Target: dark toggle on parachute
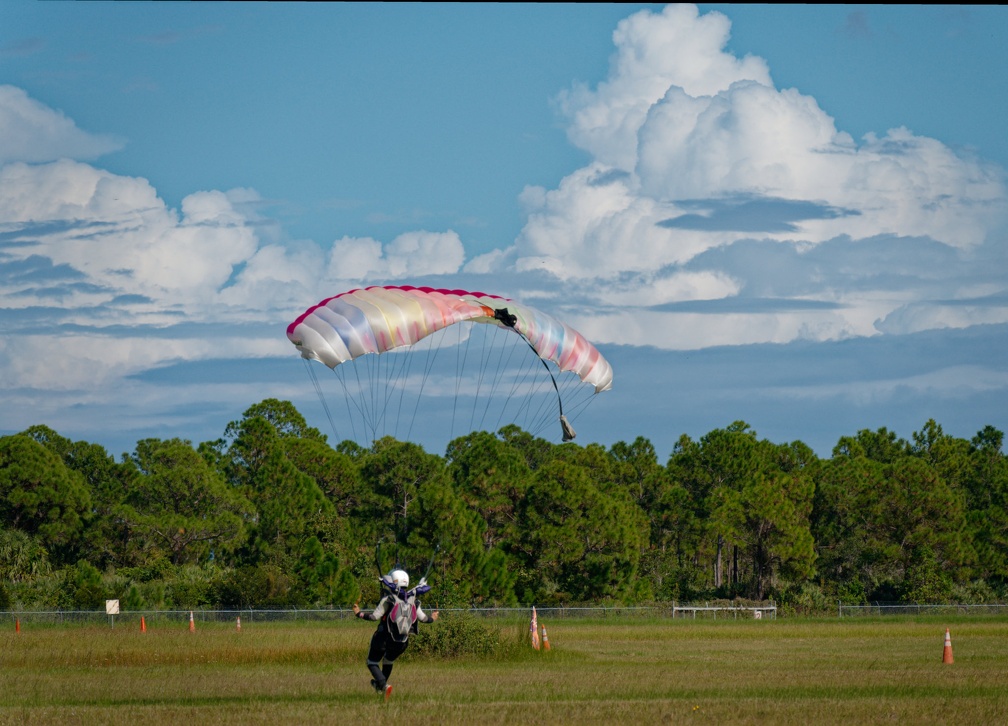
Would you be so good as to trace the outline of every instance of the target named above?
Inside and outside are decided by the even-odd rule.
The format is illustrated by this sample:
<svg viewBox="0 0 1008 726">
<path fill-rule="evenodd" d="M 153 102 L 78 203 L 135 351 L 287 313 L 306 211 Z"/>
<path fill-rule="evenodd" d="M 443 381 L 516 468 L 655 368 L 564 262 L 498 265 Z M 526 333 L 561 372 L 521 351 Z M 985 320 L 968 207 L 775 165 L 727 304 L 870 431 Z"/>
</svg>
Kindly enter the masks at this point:
<svg viewBox="0 0 1008 726">
<path fill-rule="evenodd" d="M 308 309 L 287 327 L 287 336 L 305 359 L 318 360 L 339 373 L 341 365 L 375 353 L 408 352 L 441 331 L 466 323 L 480 324 L 472 328 L 490 327 L 520 336 L 544 367 L 555 392 L 564 442 L 576 436 L 564 413 L 565 394 L 557 383 L 562 374 L 593 395 L 611 388 L 613 376 L 612 367 L 593 345 L 576 330 L 545 313 L 512 300 L 485 293 L 406 286 L 376 286 L 348 291 L 327 299 Z M 404 390 L 419 378 L 406 373 L 406 362 L 388 368 L 399 371 L 380 385 L 386 390 L 362 393 L 354 407 L 367 421 L 365 427 L 375 432 L 379 420 L 387 416 L 388 403 L 394 399 L 394 389 Z M 497 397 L 520 399 L 527 388 L 512 375 L 511 387 Z M 486 363 L 505 356 L 481 350 L 477 355 L 484 361 L 484 370 L 478 374 L 479 384 L 484 385 Z M 473 335 L 460 330 L 454 347 L 458 348 Z M 459 381 L 456 390 L 471 390 L 474 384 L 464 385 Z M 359 371 L 350 382 L 361 379 Z M 380 407 L 373 404 L 376 400 L 384 401 Z M 348 383 L 344 381 L 344 388 L 349 395 Z M 427 370 L 418 376 L 426 379 Z"/>
</svg>

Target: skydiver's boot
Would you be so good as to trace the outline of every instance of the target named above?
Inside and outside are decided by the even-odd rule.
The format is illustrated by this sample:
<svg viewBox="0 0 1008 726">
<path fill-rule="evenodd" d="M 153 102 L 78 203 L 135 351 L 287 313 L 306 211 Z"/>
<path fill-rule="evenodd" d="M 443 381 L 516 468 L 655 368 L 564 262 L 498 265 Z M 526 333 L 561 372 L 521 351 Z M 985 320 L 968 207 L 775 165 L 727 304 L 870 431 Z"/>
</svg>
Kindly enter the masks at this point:
<svg viewBox="0 0 1008 726">
<path fill-rule="evenodd" d="M 387 684 L 387 681 L 390 676 L 393 669 L 393 663 L 385 661 L 382 665 L 382 673 Z M 385 685 L 384 697 L 387 702 L 391 695 L 392 689 L 391 685 Z"/>
<path fill-rule="evenodd" d="M 369 663 L 367 665 L 373 677 L 371 681 L 372 687 L 379 693 L 384 693 L 386 688 L 386 678 L 379 667 L 377 663 Z"/>
</svg>

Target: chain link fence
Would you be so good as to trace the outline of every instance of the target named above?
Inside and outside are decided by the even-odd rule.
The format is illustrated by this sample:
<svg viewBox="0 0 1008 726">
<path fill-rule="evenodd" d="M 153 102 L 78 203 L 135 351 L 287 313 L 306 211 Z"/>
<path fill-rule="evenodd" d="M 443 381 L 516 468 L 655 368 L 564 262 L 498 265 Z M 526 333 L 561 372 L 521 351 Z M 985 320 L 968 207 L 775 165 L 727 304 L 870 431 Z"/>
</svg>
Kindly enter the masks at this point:
<svg viewBox="0 0 1008 726">
<path fill-rule="evenodd" d="M 100 610 L 13 611 L 8 613 L 13 621 L 43 625 L 83 625 L 110 624 L 139 625 L 142 617 L 146 624 L 187 624 L 191 618 L 194 623 L 246 623 L 281 622 L 286 623 L 335 621 L 353 618 L 354 614 L 350 608 L 338 609 L 308 609 L 304 610 L 254 609 L 133 610 L 110 615 Z M 652 618 L 746 618 L 777 617 L 775 604 L 737 605 L 710 603 L 686 604 L 672 602 L 645 606 L 580 606 L 536 607 L 539 617 L 554 619 L 589 618 L 601 619 Z M 486 618 L 522 620 L 529 617 L 532 607 L 444 608 L 433 608 L 428 605 L 427 610 L 437 609 L 443 614 L 460 613 Z"/>
<path fill-rule="evenodd" d="M 878 603 L 859 605 L 850 605 L 838 603 L 837 611 L 838 617 L 872 617 L 894 615 L 902 616 L 909 615 L 939 615 L 943 614 L 966 615 L 993 615 L 1008 614 L 1008 604 L 1003 603 L 983 604 L 920 604 Z"/>
<path fill-rule="evenodd" d="M 123 611 L 113 616 L 98 610 L 8 611 L 10 623 L 46 625 L 80 625 L 119 624 L 139 627 L 142 617 L 147 625 L 166 624 L 186 625 L 192 617 L 193 623 L 287 623 L 339 621 L 355 617 L 351 608 L 338 609 L 239 609 L 147 610 Z M 555 619 L 585 618 L 608 619 L 646 618 L 731 619 L 777 619 L 778 608 L 775 602 L 737 604 L 727 601 L 691 603 L 672 602 L 643 606 L 580 606 L 536 607 L 537 614 L 542 618 Z M 919 604 L 877 603 L 857 605 L 838 603 L 836 613 L 839 618 L 856 617 L 903 616 L 952 614 L 959 615 L 1008 615 L 1008 603 L 976 604 Z M 458 613 L 487 618 L 518 620 L 530 617 L 531 607 L 494 607 L 490 608 L 439 608 L 442 614 Z"/>
</svg>

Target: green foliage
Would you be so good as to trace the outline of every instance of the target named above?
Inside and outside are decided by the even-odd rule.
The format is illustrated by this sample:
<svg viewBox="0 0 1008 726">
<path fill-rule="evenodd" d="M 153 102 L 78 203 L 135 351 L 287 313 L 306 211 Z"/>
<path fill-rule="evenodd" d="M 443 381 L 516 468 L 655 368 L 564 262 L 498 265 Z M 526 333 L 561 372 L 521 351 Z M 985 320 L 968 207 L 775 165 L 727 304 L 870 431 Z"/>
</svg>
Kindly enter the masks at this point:
<svg viewBox="0 0 1008 726">
<path fill-rule="evenodd" d="M 816 582 L 806 581 L 790 584 L 782 588 L 775 593 L 779 614 L 786 615 L 814 616 L 835 613 L 837 605 L 836 599 L 829 596 Z"/>
<path fill-rule="evenodd" d="M 131 584 L 125 596 L 121 600 L 121 607 L 123 611 L 135 611 L 145 609 L 147 604 L 139 588 L 136 584 Z"/>
<path fill-rule="evenodd" d="M 212 567 L 201 567 L 193 565 L 186 565 L 175 569 L 172 577 L 164 581 L 164 605 L 169 608 L 190 610 L 215 606 L 214 592 L 219 573 Z"/>
<path fill-rule="evenodd" d="M 902 600 L 906 602 L 919 603 L 944 603 L 949 601 L 953 591 L 953 582 L 951 577 L 941 569 L 934 551 L 929 548 L 923 548 L 917 551 L 912 564 L 908 569 L 902 584 Z"/>
<path fill-rule="evenodd" d="M 251 505 L 241 494 L 228 486 L 187 441 L 147 439 L 138 443 L 135 452 L 130 458 L 138 473 L 117 513 L 137 535 L 147 553 L 168 558 L 175 565 L 208 561 L 211 557 L 224 559 L 244 541 L 245 522 L 251 513 Z"/>
<path fill-rule="evenodd" d="M 531 576 L 520 595 L 523 601 L 545 605 L 587 601 L 595 598 L 625 595 L 635 574 L 646 531 L 644 515 L 622 496 L 606 496 L 593 484 L 590 470 L 556 459 L 538 470 L 517 515 L 523 524 L 523 534 L 517 545 L 523 555 Z"/>
<path fill-rule="evenodd" d="M 54 561 L 59 564 L 74 561 L 91 506 L 90 494 L 81 475 L 67 468 L 60 457 L 26 434 L 0 437 L 0 525 L 40 536 Z"/>
<path fill-rule="evenodd" d="M 23 433 L 29 436 L 61 458 L 67 468 L 81 475 L 91 496 L 90 520 L 83 534 L 80 550 L 82 555 L 102 570 L 112 566 L 134 564 L 137 550 L 132 540 L 130 527 L 115 511 L 129 490 L 135 470 L 126 463 L 117 464 L 112 456 L 101 446 L 82 441 L 72 442 L 44 426 L 32 426 Z"/>
<path fill-rule="evenodd" d="M 81 560 L 77 565 L 69 570 L 67 584 L 71 607 L 81 609 L 94 609 L 103 608 L 107 597 L 100 572 L 88 562 Z"/>
<path fill-rule="evenodd" d="M 289 608 L 338 607 L 378 598 L 375 546 L 381 540 L 380 570 L 404 565 L 416 583 L 429 567 L 432 602 L 449 607 L 776 598 L 790 612 L 810 613 L 842 603 L 896 600 L 981 602 L 1008 597 L 1008 467 L 1002 432 L 988 425 L 970 440 L 955 438 L 930 419 L 907 441 L 884 428 L 841 438 L 829 459 L 820 459 L 803 443 L 777 444 L 762 439 L 742 420 L 695 439 L 682 435 L 664 466 L 647 438 L 601 445 L 554 444 L 512 427 L 458 437 L 440 458 L 411 443 L 384 437 L 366 449 L 346 441 L 331 447 L 289 402 L 266 398 L 229 424 L 221 438 L 194 448 L 189 441 L 146 439 L 118 464 L 101 446 L 68 440 L 43 425 L 0 439 L 0 584 L 12 606 L 47 608 L 99 607 L 105 597 L 119 597 L 127 609 L 215 607 Z"/>
<path fill-rule="evenodd" d="M 253 607 L 261 609 L 282 609 L 304 606 L 304 599 L 302 594 L 294 588 L 294 580 L 277 566 L 268 564 L 242 566 L 226 574 L 219 582 L 216 589 L 216 599 L 224 608 L 245 609 Z"/>
<path fill-rule="evenodd" d="M 47 550 L 41 543 L 41 536 L 31 535 L 21 530 L 0 528 L 0 582 L 23 582 L 47 575 L 52 571 Z"/>
<path fill-rule="evenodd" d="M 467 613 L 452 613 L 440 617 L 436 624 L 419 624 L 418 633 L 412 636 L 407 654 L 411 657 L 429 657 L 444 658 L 505 656 L 514 650 L 515 639 L 507 637 L 499 624 Z"/>
</svg>

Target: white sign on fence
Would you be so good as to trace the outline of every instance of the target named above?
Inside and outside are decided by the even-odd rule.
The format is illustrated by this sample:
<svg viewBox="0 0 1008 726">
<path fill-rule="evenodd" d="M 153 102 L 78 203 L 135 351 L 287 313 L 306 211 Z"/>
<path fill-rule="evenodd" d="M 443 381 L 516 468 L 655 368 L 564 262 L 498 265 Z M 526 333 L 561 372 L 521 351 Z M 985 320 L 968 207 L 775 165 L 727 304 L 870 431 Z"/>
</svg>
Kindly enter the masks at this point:
<svg viewBox="0 0 1008 726">
<path fill-rule="evenodd" d="M 119 614 L 119 599 L 112 599 L 110 600 L 106 600 L 106 613 L 109 615 L 114 615 Z"/>
</svg>

